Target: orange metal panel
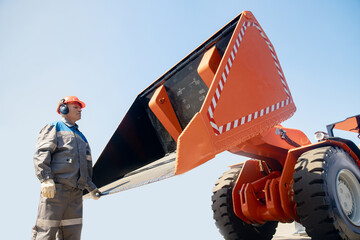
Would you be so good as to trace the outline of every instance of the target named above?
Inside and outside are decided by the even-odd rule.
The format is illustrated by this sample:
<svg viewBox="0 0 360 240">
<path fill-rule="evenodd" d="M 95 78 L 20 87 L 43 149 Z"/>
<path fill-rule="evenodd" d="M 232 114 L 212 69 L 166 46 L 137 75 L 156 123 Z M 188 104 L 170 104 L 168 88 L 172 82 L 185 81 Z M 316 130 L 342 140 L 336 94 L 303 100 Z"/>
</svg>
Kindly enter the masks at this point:
<svg viewBox="0 0 360 240">
<path fill-rule="evenodd" d="M 282 169 L 289 149 L 295 148 L 284 140 L 279 133 L 279 129 L 285 132 L 288 137 L 295 142 L 301 145 L 307 145 L 311 143 L 305 134 L 299 130 L 295 129 L 285 128 L 280 125 L 278 125 L 268 130 L 263 132 L 257 136 L 250 139 L 245 142 L 231 148 L 228 150 L 232 153 L 253 158 L 264 160 L 270 165 L 273 170 Z"/>
<path fill-rule="evenodd" d="M 179 136 L 182 131 L 180 124 L 177 118 L 166 91 L 164 86 L 162 85 L 158 87 L 154 94 L 149 102 L 149 107 L 172 137 L 176 142 Z"/>
<path fill-rule="evenodd" d="M 360 133 L 358 120 L 359 116 L 353 116 L 355 117 L 348 118 L 345 120 L 341 122 L 335 123 L 334 129 L 338 129 L 352 132 L 359 133 Z"/>
<path fill-rule="evenodd" d="M 283 139 L 281 139 L 280 130 L 284 131 L 289 138 L 298 144 L 302 146 L 311 144 L 311 142 L 305 134 L 301 131 L 297 129 L 287 128 L 280 126 L 282 125 L 277 125 L 268 131 L 261 134 L 262 138 L 263 141 L 267 144 L 276 146 L 283 149 L 291 149 L 295 147 L 291 145 Z"/>
<path fill-rule="evenodd" d="M 215 157 L 215 148 L 209 136 L 208 130 L 205 126 L 204 121 L 201 114 L 197 113 L 188 125 L 184 130 L 178 139 L 177 156 L 176 166 L 175 173 L 180 174 L 185 172 L 198 166 Z"/>
<path fill-rule="evenodd" d="M 251 12 L 245 11 L 241 16 L 219 65 L 203 105 L 197 116 L 201 121 L 191 121 L 186 128 L 191 128 L 194 132 L 185 130 L 179 137 L 178 145 L 176 174 L 183 173 L 207 161 L 209 157 L 238 145 L 283 121 L 292 116 L 296 109 L 273 46 Z M 199 134 L 202 136 L 201 141 L 208 143 L 212 152 L 206 152 L 194 145 L 185 141 L 194 141 L 188 135 L 195 136 Z M 197 128 L 191 127 L 193 123 L 200 124 Z M 190 148 L 185 147 L 180 145 L 185 145 Z"/>
<path fill-rule="evenodd" d="M 281 222 L 291 222 L 294 220 L 287 218 L 281 206 L 281 202 L 279 192 L 279 181 L 280 177 L 277 178 L 268 181 L 266 186 L 265 187 L 266 204 L 267 210 L 273 218 L 274 220 L 278 220 Z"/>
<path fill-rule="evenodd" d="M 245 188 L 247 183 L 249 183 L 257 180 L 258 179 L 262 178 L 266 175 L 261 171 L 260 162 L 257 160 L 247 160 L 243 165 L 235 186 L 234 186 L 232 195 L 234 210 L 235 214 L 240 218 L 244 220 L 244 221 L 248 219 L 244 214 L 242 210 L 242 204 L 240 204 L 246 202 L 245 196 L 240 193 L 244 193 Z M 252 207 L 249 207 L 249 211 L 251 211 Z M 256 204 L 254 202 L 250 202 L 248 203 L 252 203 Z"/>
</svg>

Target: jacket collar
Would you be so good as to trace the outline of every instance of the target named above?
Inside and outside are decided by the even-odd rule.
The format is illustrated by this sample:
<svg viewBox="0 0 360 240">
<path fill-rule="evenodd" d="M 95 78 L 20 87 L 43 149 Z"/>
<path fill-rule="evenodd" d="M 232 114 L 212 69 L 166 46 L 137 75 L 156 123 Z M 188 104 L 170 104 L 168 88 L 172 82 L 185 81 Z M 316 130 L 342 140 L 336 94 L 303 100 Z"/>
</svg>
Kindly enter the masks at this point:
<svg viewBox="0 0 360 240">
<path fill-rule="evenodd" d="M 68 120 L 64 117 L 63 116 L 62 120 L 67 126 L 71 128 L 74 127 L 77 129 L 78 129 L 78 126 L 75 122 L 75 125 L 74 125 Z"/>
</svg>

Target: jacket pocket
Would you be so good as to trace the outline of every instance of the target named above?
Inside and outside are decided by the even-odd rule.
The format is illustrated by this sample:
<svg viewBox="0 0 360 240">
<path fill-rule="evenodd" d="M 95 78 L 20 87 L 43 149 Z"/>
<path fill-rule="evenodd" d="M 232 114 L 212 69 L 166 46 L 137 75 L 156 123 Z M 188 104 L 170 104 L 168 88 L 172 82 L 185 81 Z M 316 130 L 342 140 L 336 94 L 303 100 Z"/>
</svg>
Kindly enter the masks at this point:
<svg viewBox="0 0 360 240">
<path fill-rule="evenodd" d="M 53 173 L 55 174 L 68 173 L 74 171 L 74 167 L 73 162 L 74 160 L 71 158 L 62 158 L 58 159 L 54 159 L 51 164 L 51 168 Z"/>
</svg>

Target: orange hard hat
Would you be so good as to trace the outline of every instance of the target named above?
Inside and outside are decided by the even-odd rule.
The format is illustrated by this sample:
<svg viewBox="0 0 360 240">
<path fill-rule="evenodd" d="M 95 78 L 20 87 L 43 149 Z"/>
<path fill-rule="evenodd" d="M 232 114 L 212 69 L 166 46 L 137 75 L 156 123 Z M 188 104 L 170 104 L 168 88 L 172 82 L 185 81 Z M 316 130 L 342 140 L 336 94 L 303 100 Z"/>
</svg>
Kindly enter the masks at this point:
<svg viewBox="0 0 360 240">
<path fill-rule="evenodd" d="M 83 108 L 86 106 L 85 103 L 79 100 L 78 97 L 74 96 L 67 96 L 65 97 L 59 101 L 57 108 L 57 112 L 60 114 L 61 113 L 60 108 L 60 107 L 65 105 L 69 103 L 78 103 L 82 109 Z"/>
</svg>

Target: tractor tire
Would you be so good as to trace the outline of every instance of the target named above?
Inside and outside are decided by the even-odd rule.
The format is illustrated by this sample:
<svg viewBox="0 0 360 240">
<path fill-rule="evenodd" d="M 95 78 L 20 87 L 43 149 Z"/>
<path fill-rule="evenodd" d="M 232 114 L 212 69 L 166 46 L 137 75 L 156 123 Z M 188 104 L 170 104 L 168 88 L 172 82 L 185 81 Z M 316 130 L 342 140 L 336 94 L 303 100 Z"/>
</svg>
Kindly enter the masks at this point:
<svg viewBox="0 0 360 240">
<path fill-rule="evenodd" d="M 314 239 L 324 239 L 328 240 L 335 239 L 343 239 L 356 240 L 360 239 L 360 169 L 350 155 L 340 148 L 332 146 L 326 146 L 303 153 L 298 160 L 295 166 L 294 181 L 293 187 L 294 191 L 294 200 L 296 203 L 296 210 L 302 224 L 306 229 L 307 234 Z"/>
<path fill-rule="evenodd" d="M 242 166 L 238 166 L 232 168 L 223 174 L 217 181 L 213 190 L 212 203 L 213 216 L 216 224 L 220 232 L 226 240 L 263 240 L 271 239 L 275 233 L 278 222 L 268 222 L 262 225 L 256 224 L 252 225 L 246 223 L 236 216 L 233 209 L 232 196 L 232 190 L 239 174 L 241 170 Z"/>
</svg>

